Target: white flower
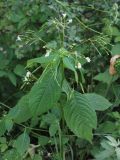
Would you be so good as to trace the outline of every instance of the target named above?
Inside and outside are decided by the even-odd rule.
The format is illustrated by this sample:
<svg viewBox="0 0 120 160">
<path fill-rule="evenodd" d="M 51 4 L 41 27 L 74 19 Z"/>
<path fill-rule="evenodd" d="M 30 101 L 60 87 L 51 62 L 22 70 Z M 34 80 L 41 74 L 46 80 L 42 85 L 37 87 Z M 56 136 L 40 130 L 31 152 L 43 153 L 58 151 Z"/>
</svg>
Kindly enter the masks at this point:
<svg viewBox="0 0 120 160">
<path fill-rule="evenodd" d="M 72 19 L 70 19 L 69 18 L 68 23 L 72 23 Z"/>
<path fill-rule="evenodd" d="M 86 57 L 86 59 L 88 63 L 92 61 L 91 60 L 89 57 Z"/>
<path fill-rule="evenodd" d="M 31 77 L 32 73 L 29 71 L 27 71 L 26 76 L 27 78 Z"/>
<path fill-rule="evenodd" d="M 25 76 L 23 81 L 26 82 L 28 82 L 28 78 Z"/>
<path fill-rule="evenodd" d="M 45 57 L 49 57 L 49 56 L 51 52 L 51 50 L 47 50 L 47 53 L 46 51 Z"/>
<path fill-rule="evenodd" d="M 62 14 L 63 17 L 65 18 L 66 17 L 66 13 Z"/>
<path fill-rule="evenodd" d="M 77 57 L 78 54 L 76 50 L 74 53 Z"/>
<path fill-rule="evenodd" d="M 4 48 L 0 47 L 0 51 L 3 51 L 3 49 Z"/>
<path fill-rule="evenodd" d="M 75 65 L 75 68 L 81 69 L 82 67 L 81 63 L 79 61 L 76 67 Z"/>
<path fill-rule="evenodd" d="M 6 54 L 7 52 L 8 51 L 3 51 L 3 54 Z"/>
<path fill-rule="evenodd" d="M 19 48 L 22 48 L 23 46 L 24 45 L 19 45 Z"/>
<path fill-rule="evenodd" d="M 21 41 L 21 39 L 19 35 L 18 34 L 16 42 L 17 41 Z"/>
<path fill-rule="evenodd" d="M 46 48 L 46 46 L 43 46 L 43 48 Z"/>
</svg>

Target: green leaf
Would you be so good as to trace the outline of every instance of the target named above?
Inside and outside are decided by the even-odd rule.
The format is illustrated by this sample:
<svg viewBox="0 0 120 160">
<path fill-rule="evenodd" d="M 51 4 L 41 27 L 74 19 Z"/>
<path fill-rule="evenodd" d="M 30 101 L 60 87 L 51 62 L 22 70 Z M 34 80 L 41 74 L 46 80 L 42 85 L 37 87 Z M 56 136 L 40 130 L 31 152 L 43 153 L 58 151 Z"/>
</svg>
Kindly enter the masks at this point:
<svg viewBox="0 0 120 160">
<path fill-rule="evenodd" d="M 120 36 L 118 36 L 115 38 L 115 42 L 120 42 Z"/>
<path fill-rule="evenodd" d="M 42 160 L 42 157 L 39 155 L 35 154 L 34 158 L 32 159 L 35 160 Z"/>
<path fill-rule="evenodd" d="M 7 76 L 7 72 L 0 70 L 0 77 Z"/>
<path fill-rule="evenodd" d="M 75 75 L 75 79 L 77 83 L 78 81 L 78 76 L 75 68 L 75 64 L 74 60 L 70 57 L 64 57 L 63 59 L 63 63 L 65 67 L 66 68 L 67 68 L 73 71 Z"/>
<path fill-rule="evenodd" d="M 26 152 L 28 148 L 30 143 L 30 139 L 27 133 L 26 132 L 25 130 L 23 134 L 21 134 L 16 140 L 15 139 L 14 146 L 18 152 L 21 156 L 25 153 L 25 150 Z"/>
<path fill-rule="evenodd" d="M 56 121 L 56 123 L 52 123 L 50 126 L 49 130 L 50 136 L 55 136 L 55 135 L 59 128 L 58 124 L 59 125 Z"/>
<path fill-rule="evenodd" d="M 45 136 L 40 135 L 38 138 L 38 144 L 40 144 L 40 146 L 43 146 L 49 143 L 49 138 Z"/>
<path fill-rule="evenodd" d="M 106 160 L 110 160 L 110 157 L 114 154 L 114 150 L 110 148 L 111 149 L 105 150 L 104 150 L 99 153 L 95 156 L 96 160 Z M 109 159 L 107 159 L 107 158 L 108 158 Z"/>
<path fill-rule="evenodd" d="M 16 81 L 16 77 L 14 73 L 10 72 L 7 74 L 7 75 L 13 85 L 16 86 L 17 82 Z"/>
<path fill-rule="evenodd" d="M 4 135 L 5 131 L 6 131 L 5 120 L 3 119 L 1 120 L 0 121 L 0 136 Z"/>
<path fill-rule="evenodd" d="M 57 75 L 55 78 L 54 73 L 55 72 L 51 69 L 48 70 L 42 74 L 42 75 L 34 85 L 31 90 L 29 94 L 29 105 L 32 115 L 39 115 L 46 112 L 50 109 L 54 107 L 56 102 L 57 102 L 60 96 L 61 90 L 60 85 L 61 85 L 59 81 L 60 78 L 57 79 Z"/>
<path fill-rule="evenodd" d="M 25 75 L 26 72 L 23 65 L 18 64 L 18 66 L 17 64 L 15 68 L 14 69 L 14 73 L 19 76 L 21 76 Z"/>
<path fill-rule="evenodd" d="M 1 148 L 1 152 L 5 152 L 5 151 L 8 147 L 8 145 L 6 144 L 1 144 L 0 147 Z"/>
<path fill-rule="evenodd" d="M 104 122 L 101 124 L 99 126 L 96 131 L 98 133 L 103 133 L 104 134 L 111 133 L 116 132 L 114 131 L 118 128 L 117 127 L 114 123 L 115 122 L 107 121 L 105 122 Z"/>
<path fill-rule="evenodd" d="M 107 84 L 110 84 L 112 80 L 112 82 L 113 82 L 118 79 L 118 77 L 116 74 L 114 77 L 110 75 L 108 69 L 105 71 L 106 72 L 100 73 L 94 77 L 94 80 L 97 80 Z"/>
<path fill-rule="evenodd" d="M 5 125 L 8 132 L 12 129 L 13 125 L 13 121 L 11 119 L 7 119 L 6 117 L 5 121 Z"/>
<path fill-rule="evenodd" d="M 120 54 L 120 43 L 117 43 L 117 44 L 113 46 L 111 51 L 112 55 Z"/>
<path fill-rule="evenodd" d="M 77 92 L 76 91 L 70 100 L 69 100 L 64 108 L 64 114 L 66 122 L 69 128 L 73 131 L 75 135 L 84 139 L 91 141 L 92 137 L 92 129 L 95 128 L 96 128 L 97 123 L 97 119 L 96 114 L 94 110 L 89 103 L 89 102 L 85 97 L 85 96 Z"/>
<path fill-rule="evenodd" d="M 69 96 L 72 90 L 69 84 L 65 78 L 63 81 L 62 87 L 62 91 L 65 93 L 66 93 L 67 96 Z"/>
<path fill-rule="evenodd" d="M 28 106 L 28 95 L 26 95 L 22 97 L 19 101 L 17 105 L 10 110 L 7 116 L 14 121 L 18 123 L 21 123 L 26 121 L 30 118 L 32 117 L 30 110 Z"/>
<path fill-rule="evenodd" d="M 44 56 L 32 59 L 28 60 L 27 63 L 27 67 L 29 67 L 35 64 L 36 63 L 42 64 L 46 63 L 50 63 L 54 61 L 52 60 L 57 60 L 58 56 L 59 55 L 52 55 L 54 54 L 50 55 L 47 57 Z"/>
<path fill-rule="evenodd" d="M 10 149 L 12 150 L 7 150 L 5 153 L 4 151 L 3 160 L 19 160 L 23 158 L 21 157 L 20 156 L 17 152 L 16 149 Z"/>
<path fill-rule="evenodd" d="M 84 95 L 88 100 L 91 105 L 92 108 L 99 111 L 103 111 L 109 108 L 112 104 L 105 98 L 95 93 L 86 93 L 88 94 L 84 94 Z"/>
<path fill-rule="evenodd" d="M 75 65 L 73 59 L 69 57 L 64 57 L 63 60 L 64 66 L 69 69 L 75 72 Z"/>
<path fill-rule="evenodd" d="M 120 148 L 118 147 L 114 150 L 116 151 L 117 159 L 118 160 L 120 160 Z"/>
</svg>

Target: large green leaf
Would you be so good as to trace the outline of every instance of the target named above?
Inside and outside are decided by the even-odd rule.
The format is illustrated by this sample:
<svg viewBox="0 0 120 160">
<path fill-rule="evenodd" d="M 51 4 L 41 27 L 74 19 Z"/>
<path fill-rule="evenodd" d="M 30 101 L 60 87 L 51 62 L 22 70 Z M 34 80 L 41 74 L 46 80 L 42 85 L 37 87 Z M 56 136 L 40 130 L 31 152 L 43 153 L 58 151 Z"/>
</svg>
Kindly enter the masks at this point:
<svg viewBox="0 0 120 160">
<path fill-rule="evenodd" d="M 8 151 L 4 152 L 3 159 L 0 160 L 19 160 L 23 158 L 19 155 L 19 154 L 16 149 L 9 149 L 11 150 L 6 150 Z"/>
<path fill-rule="evenodd" d="M 8 116 L 9 118 L 14 120 L 14 122 L 21 123 L 26 121 L 30 118 L 32 117 L 30 110 L 28 106 L 28 95 L 26 95 L 22 97 L 16 106 L 12 108 L 8 114 Z"/>
<path fill-rule="evenodd" d="M 118 78 L 118 76 L 116 75 L 113 77 L 110 75 L 108 69 L 104 72 L 102 73 L 100 73 L 94 77 L 94 80 L 97 80 L 107 84 L 111 84 L 109 83 L 116 81 Z"/>
<path fill-rule="evenodd" d="M 20 155 L 22 155 L 26 152 L 24 151 L 27 151 L 28 148 L 30 143 L 30 139 L 27 133 L 26 132 L 26 131 L 22 134 L 15 140 L 14 145 L 14 146 Z"/>
<path fill-rule="evenodd" d="M 77 136 L 85 139 L 91 141 L 92 137 L 92 129 L 95 128 L 96 128 L 97 123 L 97 119 L 96 114 L 94 110 L 91 106 L 89 102 L 85 97 L 85 96 L 77 92 L 76 91 L 70 100 L 69 100 L 64 108 L 64 113 L 66 122 L 68 126 L 74 133 Z"/>
<path fill-rule="evenodd" d="M 45 63 L 49 63 L 53 62 L 54 59 L 54 61 L 58 59 L 58 55 L 53 54 L 51 55 L 50 55 L 47 57 L 44 56 L 32 59 L 28 60 L 27 63 L 27 67 L 29 67 L 35 64 L 36 63 L 42 64 Z"/>
<path fill-rule="evenodd" d="M 91 105 L 92 108 L 96 110 L 103 111 L 110 107 L 112 104 L 105 98 L 95 93 L 86 93 L 88 94 L 84 94 L 84 95 L 88 100 Z"/>
<path fill-rule="evenodd" d="M 14 68 L 14 73 L 19 76 L 21 76 L 25 75 L 26 72 L 24 66 L 19 64 L 15 66 L 17 67 Z"/>
<path fill-rule="evenodd" d="M 60 96 L 61 90 L 59 79 L 59 77 L 57 80 L 57 75 L 53 74 L 56 73 L 51 69 L 50 69 L 43 73 L 43 74 L 34 85 L 31 90 L 29 94 L 29 105 L 32 115 L 39 115 L 46 112 L 51 108 L 55 106 L 55 104 L 58 100 Z"/>
</svg>

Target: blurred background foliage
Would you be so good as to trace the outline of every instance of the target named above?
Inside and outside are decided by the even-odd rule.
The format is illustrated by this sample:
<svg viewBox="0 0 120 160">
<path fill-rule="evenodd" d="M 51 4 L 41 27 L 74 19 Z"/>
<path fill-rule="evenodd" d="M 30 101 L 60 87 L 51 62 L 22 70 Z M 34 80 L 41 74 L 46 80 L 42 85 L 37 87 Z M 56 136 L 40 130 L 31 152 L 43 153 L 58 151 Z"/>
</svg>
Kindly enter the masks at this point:
<svg viewBox="0 0 120 160">
<path fill-rule="evenodd" d="M 114 106 L 119 106 L 120 101 L 119 100 L 120 95 L 119 92 L 120 85 L 119 84 L 119 76 L 117 76 L 112 80 L 114 88 L 111 87 L 106 95 L 106 90 L 111 84 L 111 77 L 108 72 L 110 57 L 116 54 L 120 54 L 120 21 L 119 0 L 81 0 L 33 0 L 1 0 L 0 3 L 0 90 L 1 118 L 8 110 L 5 105 L 6 104 L 11 107 L 15 105 L 18 99 L 27 92 L 30 86 L 24 88 L 20 87 L 24 84 L 24 78 L 27 71 L 26 64 L 27 60 L 40 56 L 51 50 L 57 50 L 62 46 L 68 50 L 73 51 L 85 56 L 90 57 L 92 63 L 84 65 L 83 72 L 83 76 L 86 76 L 85 81 L 83 77 L 83 87 L 85 92 L 95 92 L 104 96 L 107 96 L 110 101 L 114 102 Z M 116 109 L 115 112 L 105 115 L 107 121 L 102 123 L 98 128 L 98 132 L 105 134 L 108 130 L 112 129 L 111 133 L 120 133 L 120 128 L 117 121 L 120 120 L 120 115 L 116 113 Z M 85 148 L 86 144 L 82 142 L 83 146 L 80 146 L 81 142 L 78 138 L 77 141 L 72 143 L 77 146 L 75 152 L 77 157 L 81 156 L 81 160 L 88 156 L 91 152 L 89 146 Z M 91 154 L 95 155 L 95 153 L 98 148 L 96 147 Z M 38 75 L 41 75 L 41 70 L 39 70 Z M 74 84 L 74 80 L 71 80 L 71 84 Z M 34 69 L 29 68 L 30 72 Z M 107 154 L 110 151 L 106 149 Z M 96 157 L 99 159 L 100 156 Z M 115 126 L 113 123 L 114 120 Z"/>
</svg>

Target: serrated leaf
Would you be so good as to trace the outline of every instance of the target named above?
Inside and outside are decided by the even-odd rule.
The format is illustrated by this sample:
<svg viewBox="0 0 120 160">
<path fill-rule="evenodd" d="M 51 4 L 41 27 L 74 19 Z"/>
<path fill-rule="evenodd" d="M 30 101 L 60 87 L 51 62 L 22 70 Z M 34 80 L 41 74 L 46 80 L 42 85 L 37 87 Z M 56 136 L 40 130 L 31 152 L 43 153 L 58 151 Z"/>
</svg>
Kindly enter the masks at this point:
<svg viewBox="0 0 120 160">
<path fill-rule="evenodd" d="M 29 105 L 32 115 L 39 115 L 48 111 L 49 109 L 53 108 L 55 104 L 58 100 L 60 96 L 61 90 L 59 81 L 59 77 L 57 80 L 57 76 L 55 79 L 54 73 L 55 72 L 51 69 L 43 73 L 43 74 L 34 85 L 31 90 L 29 94 Z"/>
<path fill-rule="evenodd" d="M 117 159 L 118 160 L 120 160 L 120 148 L 118 147 L 114 150 L 116 151 Z"/>
<path fill-rule="evenodd" d="M 115 138 L 110 136 L 106 136 L 106 138 L 110 141 L 107 141 L 108 144 L 114 147 L 117 147 L 119 145 L 115 139 Z"/>
<path fill-rule="evenodd" d="M 26 131 L 22 134 L 15 140 L 14 145 L 14 146 L 20 155 L 22 155 L 26 152 L 24 151 L 27 151 L 28 148 L 30 143 L 30 139 L 27 133 L 26 132 Z"/>
<path fill-rule="evenodd" d="M 110 159 L 110 157 L 114 154 L 114 150 L 110 149 L 102 151 L 95 156 L 96 158 L 96 160 L 106 160 L 107 158 Z"/>
<path fill-rule="evenodd" d="M 88 100 L 91 105 L 92 108 L 99 111 L 103 111 L 109 108 L 112 104 L 105 98 L 95 93 L 86 93 L 88 94 L 84 94 L 84 95 Z"/>
<path fill-rule="evenodd" d="M 30 110 L 28 106 L 28 95 L 26 95 L 22 97 L 17 104 L 17 105 L 10 110 L 7 116 L 14 121 L 18 123 L 21 123 L 26 121 L 30 118 L 32 117 Z"/>
<path fill-rule="evenodd" d="M 36 63 L 42 64 L 45 63 L 50 63 L 54 60 L 52 59 L 56 60 L 58 57 L 58 55 L 52 55 L 54 54 L 50 55 L 47 57 L 44 56 L 32 59 L 28 60 L 27 63 L 27 67 L 29 67 L 35 64 Z"/>
<path fill-rule="evenodd" d="M 92 137 L 92 129 L 95 128 L 96 128 L 97 123 L 97 119 L 96 114 L 94 110 L 91 106 L 88 101 L 85 97 L 85 96 L 77 92 L 76 91 L 70 100 L 69 100 L 64 108 L 64 113 L 66 122 L 69 128 L 73 131 L 75 135 L 84 139 L 91 141 Z"/>
</svg>

